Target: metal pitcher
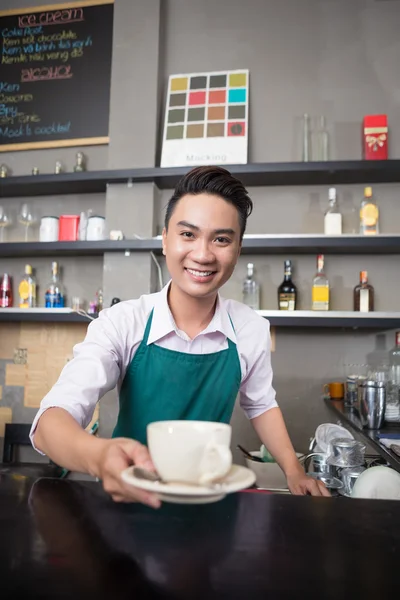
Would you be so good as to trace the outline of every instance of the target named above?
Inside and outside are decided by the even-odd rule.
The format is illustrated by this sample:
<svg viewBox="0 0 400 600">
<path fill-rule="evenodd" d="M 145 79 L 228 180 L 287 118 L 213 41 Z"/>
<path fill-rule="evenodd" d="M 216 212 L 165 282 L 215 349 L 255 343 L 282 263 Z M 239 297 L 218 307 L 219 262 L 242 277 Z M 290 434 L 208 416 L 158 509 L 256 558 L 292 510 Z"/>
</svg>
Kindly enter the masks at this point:
<svg viewBox="0 0 400 600">
<path fill-rule="evenodd" d="M 371 380 L 367 380 L 359 384 L 358 389 L 358 405 L 361 422 L 364 428 L 371 429 L 379 429 L 382 425 L 384 421 L 386 402 L 386 385 L 384 382 Z"/>
</svg>

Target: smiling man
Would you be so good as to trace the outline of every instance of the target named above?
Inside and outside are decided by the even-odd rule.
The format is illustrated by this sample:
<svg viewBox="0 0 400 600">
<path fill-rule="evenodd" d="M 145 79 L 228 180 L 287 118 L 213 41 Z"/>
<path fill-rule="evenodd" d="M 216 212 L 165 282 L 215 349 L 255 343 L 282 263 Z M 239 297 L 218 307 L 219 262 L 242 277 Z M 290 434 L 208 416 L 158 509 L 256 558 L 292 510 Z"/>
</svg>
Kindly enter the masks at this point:
<svg viewBox="0 0 400 600">
<path fill-rule="evenodd" d="M 121 480 L 120 474 L 130 463 L 153 468 L 146 446 L 146 427 L 151 421 L 174 419 L 205 420 L 229 423 L 238 393 L 241 406 L 260 438 L 285 472 L 290 490 L 295 494 L 330 495 L 323 484 L 307 477 L 294 452 L 272 386 L 269 323 L 248 307 L 236 301 L 223 299 L 217 292 L 231 276 L 239 256 L 247 219 L 252 210 L 252 202 L 242 184 L 223 168 L 199 166 L 181 179 L 167 207 L 163 235 L 163 249 L 171 279 L 162 291 L 118 304 L 101 312 L 99 318 L 90 324 L 85 341 L 74 348 L 74 359 L 67 364 L 54 387 L 43 400 L 32 427 L 31 437 L 36 448 L 45 453 L 55 462 L 71 470 L 87 472 L 101 479 L 106 490 L 117 501 L 139 501 L 158 508 L 159 500 L 148 492 L 133 489 Z M 119 391 L 120 408 L 112 440 L 95 438 L 84 431 L 100 398 L 116 385 Z"/>
</svg>

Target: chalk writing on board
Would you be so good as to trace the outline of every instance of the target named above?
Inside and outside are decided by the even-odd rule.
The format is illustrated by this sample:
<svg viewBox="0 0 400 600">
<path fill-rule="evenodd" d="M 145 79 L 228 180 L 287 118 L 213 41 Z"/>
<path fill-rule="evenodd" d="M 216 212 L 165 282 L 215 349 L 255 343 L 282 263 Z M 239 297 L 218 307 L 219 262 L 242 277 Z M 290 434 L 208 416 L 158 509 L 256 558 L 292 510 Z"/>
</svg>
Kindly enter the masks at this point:
<svg viewBox="0 0 400 600">
<path fill-rule="evenodd" d="M 18 21 L 19 27 L 25 27 L 39 24 L 42 25 L 53 25 L 61 23 L 63 24 L 67 23 L 83 21 L 84 19 L 84 8 L 77 8 L 75 9 L 68 9 L 45 12 L 19 16 Z"/>
<path fill-rule="evenodd" d="M 40 10 L 14 15 L 0 15 L 0 151 L 6 144 L 17 144 L 43 142 L 47 140 L 99 137 L 108 135 L 108 122 L 112 37 L 113 4 L 89 5 L 84 7 L 68 6 L 58 9 L 42 6 Z"/>
</svg>

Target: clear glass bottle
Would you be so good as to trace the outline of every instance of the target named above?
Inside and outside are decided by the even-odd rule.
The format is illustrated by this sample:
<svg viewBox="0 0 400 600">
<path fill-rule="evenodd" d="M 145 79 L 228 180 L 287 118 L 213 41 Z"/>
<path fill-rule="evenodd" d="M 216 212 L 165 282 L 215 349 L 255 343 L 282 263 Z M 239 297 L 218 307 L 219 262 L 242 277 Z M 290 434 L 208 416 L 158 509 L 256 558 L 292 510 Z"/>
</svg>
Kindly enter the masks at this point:
<svg viewBox="0 0 400 600">
<path fill-rule="evenodd" d="M 329 188 L 329 205 L 324 218 L 324 231 L 325 235 L 342 235 L 342 215 L 340 212 L 338 204 L 336 188 Z"/>
<path fill-rule="evenodd" d="M 302 158 L 303 162 L 307 162 L 311 160 L 311 137 L 310 122 L 310 118 L 308 114 L 303 114 L 303 120 L 302 149 Z"/>
<path fill-rule="evenodd" d="M 254 267 L 253 263 L 248 263 L 247 268 L 247 276 L 243 284 L 243 303 L 255 310 L 260 310 L 260 287 L 254 276 Z"/>
<path fill-rule="evenodd" d="M 329 282 L 324 272 L 324 255 L 318 255 L 317 260 L 317 271 L 315 276 L 313 280 L 312 289 L 312 310 L 320 310 L 329 311 Z"/>
<path fill-rule="evenodd" d="M 354 311 L 365 312 L 370 312 L 374 310 L 374 290 L 373 286 L 368 283 L 368 275 L 367 271 L 360 271 L 360 282 L 354 289 Z"/>
<path fill-rule="evenodd" d="M 290 260 L 284 260 L 284 280 L 278 288 L 278 306 L 279 310 L 283 310 L 292 311 L 296 310 L 297 293 L 297 289 L 292 280 L 292 266 Z"/>
<path fill-rule="evenodd" d="M 395 346 L 390 350 L 389 355 L 389 375 L 390 383 L 388 391 L 388 403 L 396 406 L 400 406 L 400 331 L 397 331 L 395 335 Z"/>
<path fill-rule="evenodd" d="M 52 272 L 51 279 L 49 283 L 46 288 L 45 297 L 45 308 L 63 308 L 65 305 L 65 295 L 64 288 L 59 277 L 58 262 L 52 262 Z"/>
<path fill-rule="evenodd" d="M 327 129 L 325 116 L 319 116 L 315 118 L 315 125 L 314 125 L 311 137 L 312 157 L 314 161 L 329 161 L 329 133 Z"/>
<path fill-rule="evenodd" d="M 379 234 L 379 209 L 373 196 L 371 187 L 366 187 L 364 191 L 364 197 L 361 202 L 360 211 L 360 234 L 365 235 L 375 235 Z"/>
<path fill-rule="evenodd" d="M 29 264 L 25 265 L 25 270 L 24 275 L 21 280 L 19 286 L 19 307 L 24 309 L 33 308 L 36 306 L 36 283 L 35 279 L 32 274 L 32 266 Z"/>
</svg>

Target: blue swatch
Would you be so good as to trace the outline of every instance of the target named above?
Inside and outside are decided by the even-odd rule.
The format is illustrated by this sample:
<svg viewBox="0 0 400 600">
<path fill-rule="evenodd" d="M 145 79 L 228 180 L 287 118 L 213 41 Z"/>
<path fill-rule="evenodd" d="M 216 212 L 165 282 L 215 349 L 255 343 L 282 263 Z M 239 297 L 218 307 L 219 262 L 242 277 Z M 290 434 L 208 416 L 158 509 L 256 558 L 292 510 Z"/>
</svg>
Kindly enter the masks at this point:
<svg viewBox="0 0 400 600">
<path fill-rule="evenodd" d="M 229 103 L 242 103 L 246 102 L 246 90 L 247 89 L 244 88 L 240 89 L 230 89 L 229 92 Z"/>
</svg>

